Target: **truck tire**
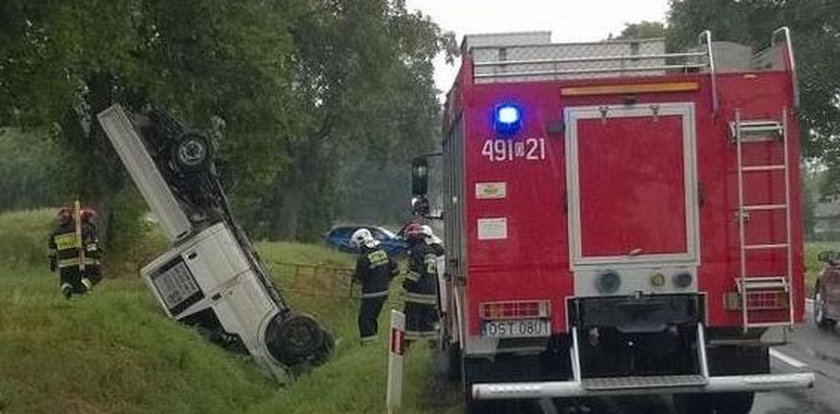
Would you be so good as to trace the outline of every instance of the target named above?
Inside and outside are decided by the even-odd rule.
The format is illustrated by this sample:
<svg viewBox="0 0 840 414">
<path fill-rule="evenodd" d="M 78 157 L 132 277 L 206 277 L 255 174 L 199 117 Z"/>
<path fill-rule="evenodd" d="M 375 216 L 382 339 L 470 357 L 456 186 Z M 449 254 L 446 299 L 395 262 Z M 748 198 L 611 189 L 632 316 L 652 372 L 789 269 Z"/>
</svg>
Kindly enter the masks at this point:
<svg viewBox="0 0 840 414">
<path fill-rule="evenodd" d="M 815 325 L 820 329 L 825 330 L 831 330 L 836 325 L 836 321 L 831 319 L 827 318 L 826 309 L 825 296 L 824 291 L 821 286 L 817 286 L 814 293 L 813 310 L 813 316 Z"/>
<path fill-rule="evenodd" d="M 194 173 L 206 171 L 208 169 L 213 157 L 213 151 L 212 146 L 207 138 L 202 135 L 194 133 L 186 133 L 178 137 L 177 142 L 174 146 L 172 157 L 175 163 L 180 170 L 187 173 Z"/>
<path fill-rule="evenodd" d="M 326 333 L 312 316 L 301 314 L 295 314 L 287 315 L 277 314 L 269 323 L 265 333 L 265 341 L 268 349 L 274 358 L 289 366 L 293 366 L 317 357 L 324 345 Z"/>
<path fill-rule="evenodd" d="M 440 378 L 450 381 L 456 381 L 461 379 L 461 355 L 459 343 L 448 343 L 444 340 L 442 340 L 441 345 L 442 349 L 438 349 L 435 360 L 436 368 L 439 378 Z"/>
<path fill-rule="evenodd" d="M 693 394 L 675 394 L 673 397 L 673 403 L 677 413 L 682 414 L 748 414 L 752 409 L 754 401 L 754 392 L 739 392 L 737 393 Z"/>
<path fill-rule="evenodd" d="M 740 392 L 736 393 L 727 393 L 715 394 L 712 399 L 715 405 L 716 414 L 747 414 L 752 410 L 755 394 L 752 392 Z"/>
<path fill-rule="evenodd" d="M 711 403 L 708 395 L 700 394 L 673 394 L 673 403 L 676 413 L 683 414 L 714 414 L 714 407 Z"/>
</svg>

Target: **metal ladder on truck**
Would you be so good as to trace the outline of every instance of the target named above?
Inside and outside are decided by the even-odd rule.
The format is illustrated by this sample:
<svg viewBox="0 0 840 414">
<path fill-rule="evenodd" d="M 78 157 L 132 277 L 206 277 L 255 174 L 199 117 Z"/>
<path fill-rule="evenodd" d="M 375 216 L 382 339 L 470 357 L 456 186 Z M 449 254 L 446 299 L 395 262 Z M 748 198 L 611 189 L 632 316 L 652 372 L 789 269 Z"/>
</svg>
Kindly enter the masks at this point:
<svg viewBox="0 0 840 414">
<path fill-rule="evenodd" d="M 735 113 L 735 121 L 730 124 L 732 138 L 737 146 L 738 220 L 740 248 L 740 273 L 737 279 L 737 285 L 742 315 L 742 325 L 745 332 L 751 328 L 787 326 L 794 324 L 792 280 L 793 270 L 793 260 L 791 226 L 790 163 L 788 141 L 788 111 L 785 107 L 781 112 L 781 120 L 742 120 L 739 109 Z M 780 171 L 784 176 L 784 202 L 780 204 L 746 204 L 745 199 L 745 176 L 752 174 L 778 174 Z M 784 211 L 785 229 L 783 240 L 776 240 L 760 243 L 754 242 L 748 245 L 748 237 L 750 212 Z M 768 275 L 752 275 L 748 273 L 749 256 L 752 252 L 769 250 L 783 251 L 786 265 L 784 274 Z M 744 165 L 744 147 L 760 142 L 769 142 L 774 146 L 782 145 L 783 162 L 759 165 Z M 755 318 L 755 313 L 762 311 L 773 311 L 775 318 Z M 785 319 L 777 316 L 782 313 L 786 314 Z"/>
</svg>

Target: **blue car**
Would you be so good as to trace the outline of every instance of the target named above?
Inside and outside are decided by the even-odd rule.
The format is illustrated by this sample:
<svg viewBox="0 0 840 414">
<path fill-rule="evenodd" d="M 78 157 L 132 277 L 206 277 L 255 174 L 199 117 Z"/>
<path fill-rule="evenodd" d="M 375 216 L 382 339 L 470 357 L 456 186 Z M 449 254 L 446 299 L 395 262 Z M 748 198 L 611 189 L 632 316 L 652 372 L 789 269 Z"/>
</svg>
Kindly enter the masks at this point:
<svg viewBox="0 0 840 414">
<path fill-rule="evenodd" d="M 360 228 L 365 228 L 369 230 L 374 238 L 380 242 L 380 247 L 390 255 L 395 256 L 404 255 L 408 250 L 408 244 L 405 239 L 382 227 L 360 225 L 362 226 L 337 226 L 328 231 L 324 237 L 326 244 L 341 251 L 355 254 L 359 253 L 359 249 L 351 246 L 350 239 L 353 233 Z"/>
</svg>

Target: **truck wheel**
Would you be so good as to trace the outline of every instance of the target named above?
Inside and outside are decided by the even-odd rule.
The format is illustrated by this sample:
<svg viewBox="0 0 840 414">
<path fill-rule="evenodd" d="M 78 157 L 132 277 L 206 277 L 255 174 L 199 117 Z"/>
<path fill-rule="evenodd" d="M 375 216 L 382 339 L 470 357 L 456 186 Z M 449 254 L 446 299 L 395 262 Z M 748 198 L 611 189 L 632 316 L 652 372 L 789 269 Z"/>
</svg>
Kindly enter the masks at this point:
<svg viewBox="0 0 840 414">
<path fill-rule="evenodd" d="M 727 393 L 715 394 L 712 399 L 714 402 L 716 410 L 716 414 L 748 414 L 752 409 L 754 401 L 754 392 L 739 392 L 737 393 Z"/>
<path fill-rule="evenodd" d="M 714 414 L 714 407 L 710 402 L 709 395 L 697 394 L 673 394 L 673 404 L 677 413 L 682 414 Z"/>
<path fill-rule="evenodd" d="M 212 147 L 206 137 L 195 133 L 187 133 L 180 136 L 176 144 L 173 149 L 173 158 L 179 169 L 188 173 L 193 173 L 206 171 L 212 159 Z"/>
<path fill-rule="evenodd" d="M 754 398 L 754 392 L 739 392 L 737 393 L 695 394 L 675 394 L 673 397 L 673 403 L 677 413 L 684 414 L 748 414 L 752 409 Z"/>
<path fill-rule="evenodd" d="M 824 293 L 822 288 L 818 286 L 815 290 L 813 306 L 813 316 L 815 325 L 819 328 L 825 330 L 829 330 L 836 325 L 836 321 L 827 318 L 826 311 L 826 306 Z"/>
<path fill-rule="evenodd" d="M 269 323 L 265 333 L 266 346 L 272 355 L 278 360 L 290 366 L 296 365 L 316 356 L 324 345 L 325 337 L 325 332 L 313 317 L 303 314 L 294 314 L 287 316 L 278 313 Z"/>
<path fill-rule="evenodd" d="M 437 372 L 439 377 L 450 381 L 458 381 L 461 377 L 461 358 L 460 347 L 458 343 L 451 344 L 447 343 L 445 339 L 441 339 L 443 349 L 438 349 L 436 356 L 436 364 Z"/>
</svg>

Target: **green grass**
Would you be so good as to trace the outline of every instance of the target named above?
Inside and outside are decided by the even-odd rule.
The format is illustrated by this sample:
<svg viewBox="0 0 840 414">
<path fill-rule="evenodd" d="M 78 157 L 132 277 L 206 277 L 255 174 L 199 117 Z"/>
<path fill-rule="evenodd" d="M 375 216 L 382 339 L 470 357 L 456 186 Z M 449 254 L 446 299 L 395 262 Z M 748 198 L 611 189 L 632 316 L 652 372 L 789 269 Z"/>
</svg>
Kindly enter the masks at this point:
<svg viewBox="0 0 840 414">
<path fill-rule="evenodd" d="M 45 235 L 51 227 L 52 213 L 42 210 L 0 215 L 0 229 L 20 237 L 17 243 L 0 244 L 0 273 L 0 413 L 239 413 L 384 412 L 385 375 L 388 307 L 380 319 L 380 342 L 361 348 L 356 330 L 357 299 L 350 298 L 346 275 L 330 269 L 351 266 L 354 258 L 322 247 L 291 243 L 257 243 L 258 250 L 283 289 L 285 298 L 298 310 L 316 315 L 339 339 L 332 361 L 282 388 L 262 374 L 249 358 L 231 354 L 209 343 L 190 328 L 167 319 L 135 272 L 111 273 L 92 295 L 66 300 L 58 294 L 57 277 L 46 269 Z M 431 351 L 422 345 L 411 349 L 406 359 L 403 413 L 457 412 L 452 403 L 444 402 L 432 390 Z M 401 308 L 396 282 L 389 308 Z M 320 265 L 297 270 L 282 263 Z"/>
</svg>

